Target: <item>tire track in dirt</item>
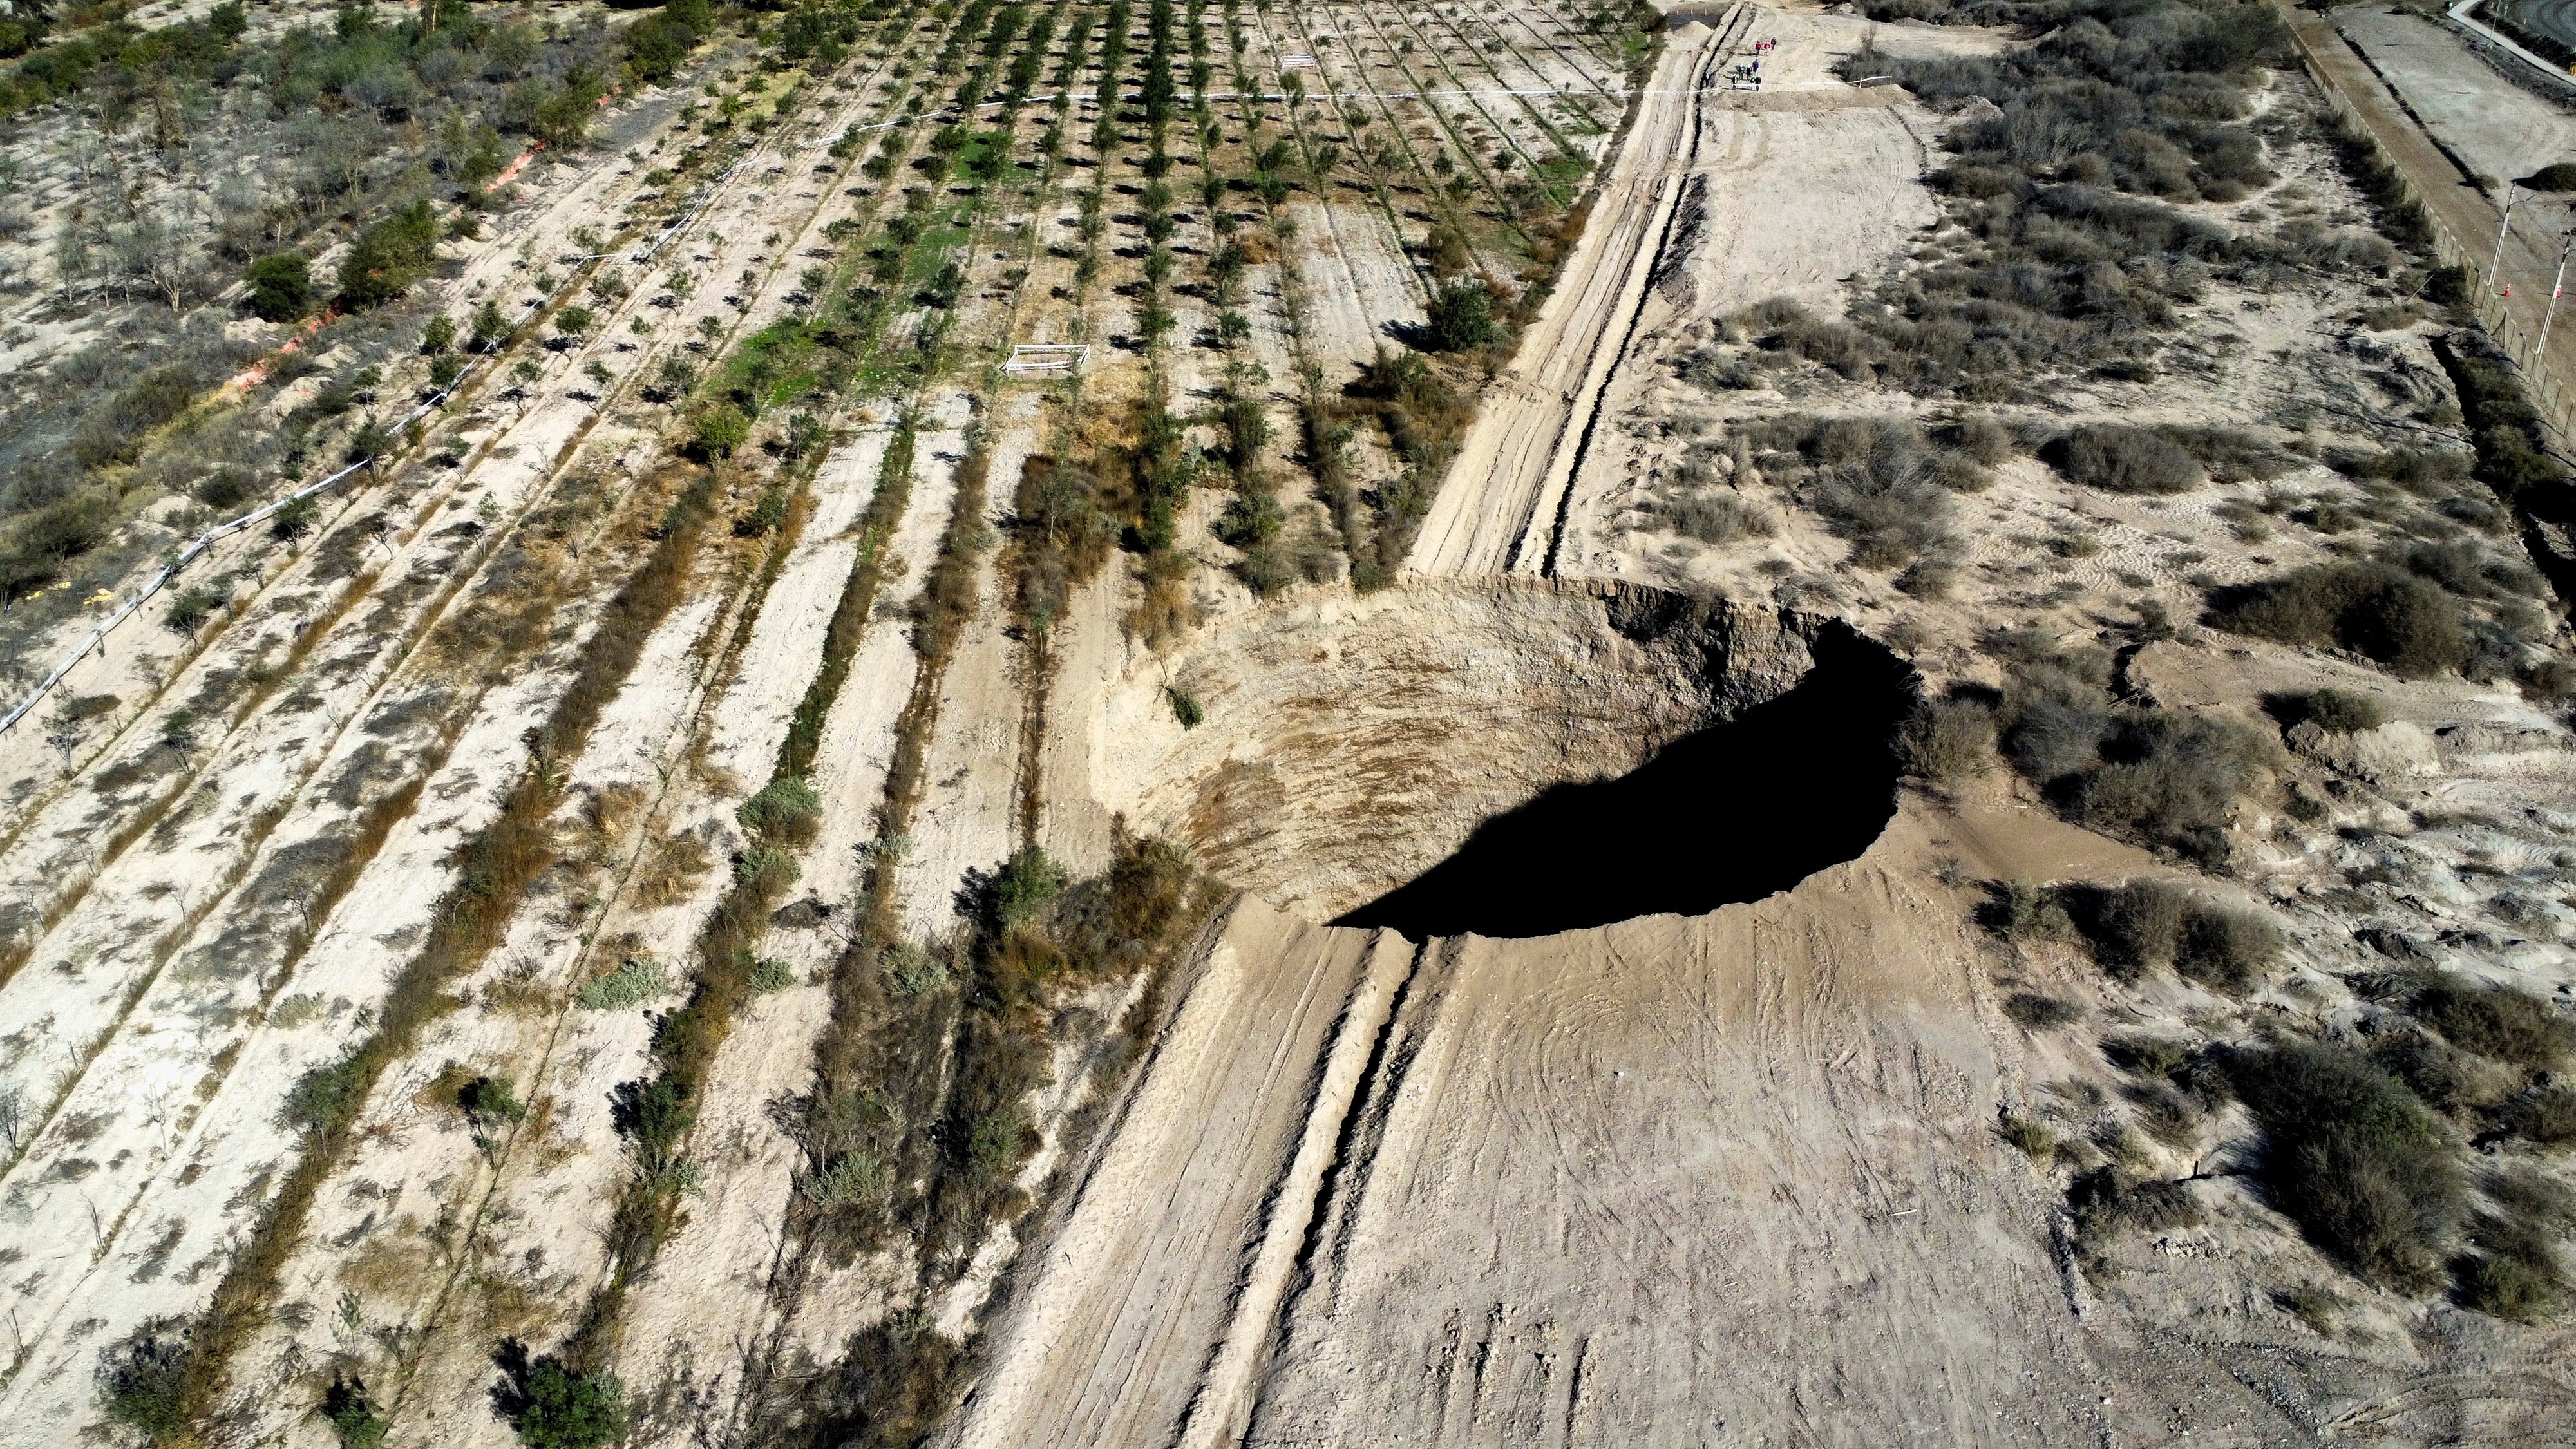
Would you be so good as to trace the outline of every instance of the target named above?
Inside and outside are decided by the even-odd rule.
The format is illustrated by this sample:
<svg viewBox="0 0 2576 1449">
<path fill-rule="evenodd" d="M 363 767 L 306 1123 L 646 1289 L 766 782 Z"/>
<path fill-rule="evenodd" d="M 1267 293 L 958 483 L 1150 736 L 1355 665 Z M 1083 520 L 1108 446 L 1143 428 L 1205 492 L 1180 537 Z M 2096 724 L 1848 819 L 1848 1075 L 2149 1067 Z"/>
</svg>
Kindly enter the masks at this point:
<svg viewBox="0 0 2576 1449">
<path fill-rule="evenodd" d="M 1482 407 L 1427 515 L 1407 566 L 1416 572 L 1463 576 L 1506 571 L 1541 573 L 1550 566 L 1557 517 L 1610 377 L 1621 359 L 1671 222 L 1685 170 L 1699 141 L 1702 79 L 1750 32 L 1752 7 L 1737 5 L 1718 34 L 1690 47 L 1668 48 L 1595 205 L 1595 213 L 1567 268 L 1501 380 L 1500 394 Z"/>
</svg>

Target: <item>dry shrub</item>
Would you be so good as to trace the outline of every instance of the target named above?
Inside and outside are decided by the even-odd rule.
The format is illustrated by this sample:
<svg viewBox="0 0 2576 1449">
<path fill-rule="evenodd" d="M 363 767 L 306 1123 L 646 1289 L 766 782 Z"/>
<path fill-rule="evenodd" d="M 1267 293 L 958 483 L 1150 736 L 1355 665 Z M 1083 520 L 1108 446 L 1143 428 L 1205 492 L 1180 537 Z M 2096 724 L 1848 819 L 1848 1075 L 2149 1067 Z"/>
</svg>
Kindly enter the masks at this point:
<svg viewBox="0 0 2576 1449">
<path fill-rule="evenodd" d="M 2187 491 L 2205 480 L 2202 466 L 2192 453 L 2159 430 L 2117 424 L 2091 424 L 2077 428 L 2044 446 L 2040 455 L 2076 483 L 2114 493 L 2172 494 Z"/>
<path fill-rule="evenodd" d="M 1746 538 L 1768 538 L 1776 532 L 1776 520 L 1762 507 L 1728 491 L 1694 492 L 1650 506 L 1650 514 L 1663 528 L 1705 544 L 1720 545 Z"/>
<path fill-rule="evenodd" d="M 1189 589 L 1190 561 L 1184 556 L 1169 551 L 1142 559 L 1136 573 L 1144 591 L 1138 603 L 1124 617 L 1121 624 L 1130 635 L 1141 639 L 1158 651 L 1177 641 L 1197 620 Z"/>
<path fill-rule="evenodd" d="M 2204 1219 L 2203 1211 L 2183 1183 L 2141 1179 L 2119 1165 L 2104 1165 L 2077 1176 L 2067 1194 L 2080 1258 L 2088 1273 L 2100 1275 L 2109 1271 L 2108 1251 L 2116 1237 L 2129 1232 L 2159 1232 L 2196 1225 Z"/>
<path fill-rule="evenodd" d="M 2576 1141 L 2576 1085 L 2561 1081 L 2540 1087 L 2506 1105 L 2499 1118 L 2504 1129 L 2540 1146 L 2557 1147 Z"/>
<path fill-rule="evenodd" d="M 2386 721 L 2386 710 L 2376 698 L 2335 689 L 2323 688 L 2307 691 L 2277 692 L 2264 696 L 2264 710 L 2288 729 L 2303 723 L 2313 723 L 2328 734 L 2351 734 L 2373 729 Z"/>
<path fill-rule="evenodd" d="M 2416 977 L 2408 1008 L 2414 1016 L 2440 1032 L 2451 1044 L 2493 1060 L 2539 1071 L 2558 1067 L 2576 1046 L 2576 1025 L 2544 999 L 2514 987 L 2497 984 L 2473 984 L 2446 974 L 2427 974 Z"/>
<path fill-rule="evenodd" d="M 1979 923 L 2010 942 L 2022 946 L 2075 940 L 2078 932 L 2059 891 L 2029 881 L 2017 880 L 1987 883 L 1987 899 L 1977 909 Z"/>
<path fill-rule="evenodd" d="M 2432 1108 L 2456 1118 L 2470 1118 L 2493 1109 L 2520 1085 L 2517 1074 L 2497 1064 L 2467 1053 L 2420 1029 L 2404 1028 L 2383 1034 L 2372 1047 L 2373 1059 L 2403 1082 Z"/>
<path fill-rule="evenodd" d="M 2062 999 L 2038 993 L 2024 991 L 2012 993 L 2004 1002 L 2005 1014 L 2018 1025 L 2032 1031 L 2050 1030 L 2070 1025 L 2081 1019 L 2082 1012 L 2073 1004 Z"/>
<path fill-rule="evenodd" d="M 2238 1053 L 2228 1064 L 2237 1089 L 2265 1132 L 2264 1180 L 2276 1206 L 2300 1223 L 2310 1241 L 2358 1275 L 2385 1286 L 2421 1291 L 2439 1282 L 2443 1243 L 2461 1215 L 2465 1196 L 2454 1157 L 2432 1114 L 2406 1087 L 2357 1051 L 2323 1043 L 2289 1043 Z"/>
<path fill-rule="evenodd" d="M 1905 724 L 1898 739 L 1898 754 L 1906 773 L 1947 787 L 1984 773 L 1993 764 L 1996 735 L 1993 711 L 1982 703 L 1968 698 L 1924 701 Z"/>
<path fill-rule="evenodd" d="M 1817 318 L 1794 300 L 1774 297 L 1728 318 L 1729 333 L 1748 338 L 1766 350 L 1786 352 L 1829 368 L 1847 379 L 1860 380 L 1872 376 L 1871 363 L 1878 350 L 1875 340 L 1858 328 Z"/>
<path fill-rule="evenodd" d="M 2437 585 L 2381 562 L 2337 562 L 2309 566 L 2272 580 L 2213 592 L 2210 622 L 2227 631 L 2298 645 L 2343 647 L 2369 657 L 2402 677 L 2423 677 L 2456 670 L 2471 656 L 2469 634 L 2456 604 Z"/>
<path fill-rule="evenodd" d="M 596 788 L 584 800 L 580 814 L 579 852 L 595 865 L 605 865 L 613 858 L 644 803 L 646 793 L 640 786 L 629 783 L 617 783 Z"/>
<path fill-rule="evenodd" d="M 700 879 L 712 868 L 713 858 L 705 841 L 693 832 L 662 833 L 646 850 L 644 865 L 637 877 L 635 889 L 638 902 L 649 907 L 668 906 L 686 899 Z"/>
<path fill-rule="evenodd" d="M 2147 970 L 2169 966 L 2188 979 L 2231 994 L 2242 994 L 2276 966 L 2282 946 L 2280 930 L 2270 920 L 2249 910 L 2212 903 L 2193 892 L 2168 882 L 2141 877 L 2109 890 L 2080 889 L 2069 892 L 2071 911 L 2083 930 L 2096 960 L 2120 980 L 2134 982 Z"/>
</svg>

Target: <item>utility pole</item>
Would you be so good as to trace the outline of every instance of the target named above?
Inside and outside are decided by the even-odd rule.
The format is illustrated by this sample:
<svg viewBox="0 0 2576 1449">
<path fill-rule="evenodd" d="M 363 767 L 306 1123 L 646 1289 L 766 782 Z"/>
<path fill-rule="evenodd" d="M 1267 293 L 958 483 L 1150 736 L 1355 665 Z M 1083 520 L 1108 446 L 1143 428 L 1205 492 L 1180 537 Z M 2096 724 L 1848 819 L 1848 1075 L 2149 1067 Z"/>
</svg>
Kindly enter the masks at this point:
<svg viewBox="0 0 2576 1449">
<path fill-rule="evenodd" d="M 2532 364 L 2535 369 L 2544 365 L 2546 342 L 2563 289 L 2563 284 L 2572 251 L 2576 251 L 2576 227 L 2562 233 L 2556 273 L 2553 282 L 2553 290 L 2535 346 Z"/>
<path fill-rule="evenodd" d="M 2516 181 L 2508 179 L 2505 201 L 2500 219 L 2498 236 L 2488 274 L 2490 291 L 2501 293 L 2499 270 L 2512 210 L 2516 202 Z"/>
</svg>

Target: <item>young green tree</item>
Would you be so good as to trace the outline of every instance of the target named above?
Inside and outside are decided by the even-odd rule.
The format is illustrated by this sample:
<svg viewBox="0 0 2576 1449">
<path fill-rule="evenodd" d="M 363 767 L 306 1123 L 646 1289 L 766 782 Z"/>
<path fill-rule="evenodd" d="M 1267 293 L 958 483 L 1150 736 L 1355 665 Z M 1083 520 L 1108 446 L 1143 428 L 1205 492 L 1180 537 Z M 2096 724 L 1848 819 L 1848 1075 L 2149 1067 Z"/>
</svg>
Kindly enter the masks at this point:
<svg viewBox="0 0 2576 1449">
<path fill-rule="evenodd" d="M 298 319 L 309 313 L 315 296 L 307 258 L 296 252 L 278 252 L 255 260 L 244 275 L 251 288 L 249 303 L 253 312 L 264 320 L 281 323 Z"/>
<path fill-rule="evenodd" d="M 1434 293 L 1428 303 L 1428 327 L 1433 348 L 1448 352 L 1465 352 L 1479 348 L 1499 339 L 1503 330 L 1494 315 L 1492 295 L 1480 280 L 1460 278 L 1445 284 Z"/>
</svg>

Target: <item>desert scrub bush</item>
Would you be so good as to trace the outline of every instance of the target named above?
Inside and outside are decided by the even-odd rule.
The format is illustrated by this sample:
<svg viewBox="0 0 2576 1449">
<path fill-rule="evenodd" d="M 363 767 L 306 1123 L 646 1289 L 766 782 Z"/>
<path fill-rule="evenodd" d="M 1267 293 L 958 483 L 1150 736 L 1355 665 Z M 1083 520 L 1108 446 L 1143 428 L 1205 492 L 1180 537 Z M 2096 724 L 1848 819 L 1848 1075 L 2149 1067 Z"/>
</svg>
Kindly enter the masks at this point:
<svg viewBox="0 0 2576 1449">
<path fill-rule="evenodd" d="M 321 1417 L 329 1426 L 342 1449 L 373 1449 L 382 1442 L 390 1429 L 390 1422 L 371 1398 L 361 1378 L 336 1375 L 320 1406 Z"/>
<path fill-rule="evenodd" d="M 579 1372 L 551 1353 L 530 1363 L 515 1342 L 503 1347 L 505 1381 L 494 1388 L 493 1401 L 527 1449 L 600 1449 L 627 1436 L 630 1417 L 623 1386 L 615 1374 Z"/>
<path fill-rule="evenodd" d="M 1204 719 L 1204 710 L 1193 693 L 1178 686 L 1173 686 L 1166 691 L 1168 701 L 1176 719 L 1185 729 L 1195 729 Z"/>
<path fill-rule="evenodd" d="M 488 1124 L 515 1123 L 526 1119 L 529 1109 L 517 1098 L 512 1079 L 478 1076 L 458 1090 L 456 1100 L 460 1109 L 479 1123 Z"/>
<path fill-rule="evenodd" d="M 2561 1065 L 2576 1046 L 2576 1024 L 2544 998 L 2508 985 L 2471 982 L 2445 973 L 2425 972 L 2410 978 L 2403 999 L 2406 1010 L 2454 1045 L 2489 1059 L 2533 1070 L 2549 1070 Z"/>
<path fill-rule="evenodd" d="M 358 1055 L 352 1051 L 303 1071 L 289 1090 L 279 1112 L 282 1124 L 307 1134 L 325 1134 L 352 1120 L 360 1107 L 365 1086 Z"/>
<path fill-rule="evenodd" d="M 917 997 L 944 987 L 951 976 L 948 963 L 928 947 L 915 942 L 896 942 L 881 949 L 877 955 L 878 969 L 888 992 L 899 999 Z"/>
<path fill-rule="evenodd" d="M 2129 836 L 2206 865 L 2223 864 L 2229 854 L 2224 830 L 2236 799 L 2266 775 L 2277 747 L 2240 724 L 2222 718 L 2149 708 L 2114 708 L 2108 696 L 2108 659 L 2097 651 L 2059 651 L 2050 640 L 1995 634 L 1984 647 L 2005 657 L 2014 674 L 1999 715 L 2001 750 L 2017 771 L 2040 787 L 2058 807 L 2099 829 Z"/>
<path fill-rule="evenodd" d="M 2185 492 L 2199 485 L 2206 478 L 2200 461 L 2188 450 L 2160 430 L 2118 424 L 2088 424 L 2074 429 L 2042 447 L 2040 456 L 2075 483 L 2109 492 L 2131 494 L 2167 494 Z"/>
<path fill-rule="evenodd" d="M 2288 729 L 2311 722 L 2325 733 L 2346 735 L 2374 729 L 2387 720 L 2384 706 L 2373 697 L 2331 688 L 2267 693 L 2263 701 L 2266 712 Z"/>
<path fill-rule="evenodd" d="M 164 615 L 165 622 L 170 629 L 184 635 L 193 635 L 226 600 L 213 589 L 202 585 L 192 585 L 179 590 L 174 596 Z"/>
<path fill-rule="evenodd" d="M 2003 1008 L 2007 1017 L 2026 1030 L 2037 1031 L 2052 1030 L 2071 1025 L 2081 1019 L 2082 1013 L 2075 1005 L 2062 999 L 2035 992 L 2021 991 L 2010 994 L 2005 1000 Z"/>
<path fill-rule="evenodd" d="M 2107 1058 L 2131 1079 L 2126 1093 L 2153 1134 L 2173 1145 L 2187 1144 L 2198 1121 L 2223 1107 L 2233 1093 L 2224 1068 L 2211 1051 L 2196 1048 L 2179 1039 L 2132 1034 L 2110 1038 L 2101 1043 Z"/>
<path fill-rule="evenodd" d="M 1847 378 L 1859 380 L 1872 376 L 1871 364 L 1878 351 L 1876 340 L 1854 327 L 1817 318 L 1792 299 L 1774 297 L 1726 318 L 1726 335 L 1748 340 L 1763 350 L 1790 355 L 1824 366 Z"/>
<path fill-rule="evenodd" d="M 737 819 L 746 830 L 761 838 L 797 839 L 809 833 L 822 803 L 819 792 L 803 777 L 781 775 L 737 808 Z"/>
<path fill-rule="evenodd" d="M 1947 454 L 1931 445 L 1919 427 L 1908 421 L 1866 417 L 1815 418 L 1792 416 L 1741 430 L 1755 447 L 1793 446 L 1802 465 L 1789 485 L 1798 502 L 1825 518 L 1836 534 L 1853 543 L 1853 562 L 1867 568 L 1895 569 L 1947 544 L 1952 492 L 1941 481 Z"/>
<path fill-rule="evenodd" d="M 827 1209 L 875 1205 L 885 1201 L 894 1186 L 892 1170 L 884 1161 L 869 1153 L 853 1151 L 835 1158 L 827 1169 L 816 1178 L 809 1193 L 819 1205 Z"/>
<path fill-rule="evenodd" d="M 2197 1225 L 2204 1220 L 2204 1212 L 2185 1184 L 2141 1178 L 2119 1164 L 2107 1164 L 2078 1175 L 2071 1183 L 2067 1198 L 2080 1262 L 2089 1274 L 2101 1277 L 2110 1271 L 2109 1251 L 2116 1237 L 2128 1232 L 2158 1232 Z"/>
<path fill-rule="evenodd" d="M 2094 827 L 2140 839 L 2204 864 L 2222 864 L 2229 854 L 2223 831 L 2236 800 L 2268 758 L 2256 738 L 2233 722 L 2154 709 L 2120 710 L 2108 716 L 2094 746 L 2094 758 L 2043 783 L 2081 819 Z"/>
<path fill-rule="evenodd" d="M 2546 432 L 2539 413 L 2528 400 L 2510 364 L 2479 334 L 2461 331 L 2437 340 L 2436 355 L 2454 384 L 2475 451 L 2473 476 L 2507 501 L 2520 504 L 2536 491 L 2564 483 L 2567 468 L 2548 452 Z M 2563 505 L 2552 510 L 2553 518 L 2563 511 Z"/>
<path fill-rule="evenodd" d="M 2060 892 L 2047 886 L 2024 880 L 1988 882 L 1985 899 L 1976 911 L 1978 923 L 2009 942 L 2022 946 L 2076 940 L 2078 933 Z"/>
<path fill-rule="evenodd" d="M 2482 1186 L 2492 1206 L 2475 1215 L 2469 1236 L 2476 1254 L 2454 1265 L 2462 1301 L 2481 1312 L 2521 1322 L 2537 1322 L 2556 1312 L 2571 1288 L 2563 1262 L 2563 1241 L 2576 1224 L 2576 1193 L 2526 1164 L 2512 1164 L 2489 1174 Z"/>
<path fill-rule="evenodd" d="M 1921 701 L 1899 731 L 1898 757 L 1907 774 L 1951 786 L 1985 772 L 1994 763 L 1995 729 L 1993 710 L 1978 700 L 1962 698 Z"/>
<path fill-rule="evenodd" d="M 188 1425 L 183 1379 L 187 1358 L 186 1328 L 180 1319 L 158 1317 L 139 1326 L 124 1339 L 106 1349 L 94 1374 L 100 1410 L 109 1422 L 141 1434 L 151 1443 L 167 1442 L 184 1433 Z"/>
<path fill-rule="evenodd" d="M 1765 508 L 1730 490 L 1692 491 L 1648 505 L 1647 514 L 1659 528 L 1710 545 L 1721 545 L 1747 538 L 1769 538 L 1777 532 L 1777 522 Z"/>
<path fill-rule="evenodd" d="M 796 973 L 786 962 L 772 958 L 762 958 L 755 963 L 748 979 L 751 992 L 755 995 L 765 995 L 788 989 L 796 984 Z"/>
<path fill-rule="evenodd" d="M 2464 1124 L 2475 1124 L 2497 1109 L 2519 1084 L 2519 1073 L 2453 1046 L 2435 1034 L 2409 1024 L 2382 1031 L 2371 1044 L 2371 1057 L 2435 1110 Z"/>
<path fill-rule="evenodd" d="M 2358 1275 L 2383 1286 L 2421 1292 L 2439 1281 L 2444 1245 L 2463 1212 L 2465 1195 L 2452 1149 L 2429 1110 L 2402 1084 L 2356 1050 L 2334 1045 L 2294 1042 L 2237 1052 L 2227 1065 L 2237 1092 L 2264 1131 L 2263 1179 L 2275 1205 L 2300 1224 L 2310 1241 Z"/>
<path fill-rule="evenodd" d="M 2295 645 L 2344 647 L 2374 660 L 2402 677 L 2417 678 L 2458 670 L 2470 657 L 2470 635 L 2457 605 L 2438 585 L 2380 562 L 2337 562 L 2309 566 L 2272 580 L 2213 591 L 2209 622 L 2228 631 Z"/>
<path fill-rule="evenodd" d="M 2555 1080 L 2505 1104 L 2496 1118 L 2501 1129 L 2542 1147 L 2559 1147 L 2576 1141 L 2576 1084 Z"/>
<path fill-rule="evenodd" d="M 639 954 L 628 959 L 615 969 L 585 984 L 576 995 L 577 1004 L 586 1010 L 601 1011 L 630 1009 L 669 994 L 671 987 L 667 969 L 650 955 Z"/>
<path fill-rule="evenodd" d="M 2055 1135 L 2044 1125 L 2033 1119 L 2006 1112 L 1999 1117 L 1998 1134 L 2004 1141 L 2036 1162 L 2045 1163 L 2053 1158 L 2058 1144 Z"/>
<path fill-rule="evenodd" d="M 2171 882 L 2140 877 L 2109 889 L 2070 888 L 2062 895 L 2095 960 L 2118 981 L 2134 984 L 2146 971 L 2170 967 L 2185 978 L 2230 994 L 2242 994 L 2276 966 L 2283 946 L 2279 928 L 2266 917 L 2251 910 L 2212 902 L 2198 893 Z"/>
</svg>

